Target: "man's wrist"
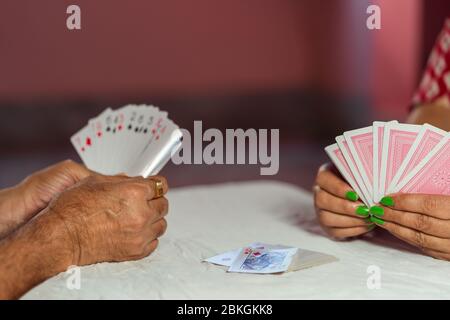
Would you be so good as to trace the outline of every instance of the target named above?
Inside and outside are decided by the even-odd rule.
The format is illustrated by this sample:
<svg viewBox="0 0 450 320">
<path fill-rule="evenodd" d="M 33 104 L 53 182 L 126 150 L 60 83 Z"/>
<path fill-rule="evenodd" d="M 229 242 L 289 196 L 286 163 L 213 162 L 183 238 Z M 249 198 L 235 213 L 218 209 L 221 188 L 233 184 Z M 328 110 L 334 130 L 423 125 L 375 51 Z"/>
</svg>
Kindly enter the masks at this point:
<svg viewBox="0 0 450 320">
<path fill-rule="evenodd" d="M 73 264 L 73 248 L 70 237 L 67 233 L 66 228 L 63 221 L 57 217 L 49 214 L 44 211 L 39 216 L 7 238 L 0 242 L 0 274 L 0 298 L 18 298 L 34 286 L 51 277 L 67 269 L 67 267 Z"/>
<path fill-rule="evenodd" d="M 23 196 L 23 192 L 22 186 L 18 185 L 11 188 L 0 190 L 0 240 L 23 223 L 24 218 L 26 214 L 26 205 L 25 200 Z"/>
</svg>

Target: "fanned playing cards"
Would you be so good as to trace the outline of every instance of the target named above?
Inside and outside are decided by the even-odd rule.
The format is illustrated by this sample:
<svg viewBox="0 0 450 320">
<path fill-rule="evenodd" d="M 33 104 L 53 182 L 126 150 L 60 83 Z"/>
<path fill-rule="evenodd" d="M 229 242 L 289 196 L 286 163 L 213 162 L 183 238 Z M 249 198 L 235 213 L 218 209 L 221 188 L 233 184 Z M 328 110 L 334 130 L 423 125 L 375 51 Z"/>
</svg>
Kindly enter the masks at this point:
<svg viewBox="0 0 450 320">
<path fill-rule="evenodd" d="M 377 121 L 371 126 L 346 132 L 336 138 L 336 143 L 325 148 L 326 152 L 349 185 L 356 191 L 361 199 L 368 207 L 377 203 L 386 195 L 399 192 L 404 193 L 416 193 L 446 195 L 450 195 L 450 134 L 429 124 L 421 125 L 401 124 L 396 121 L 382 122 Z"/>
<path fill-rule="evenodd" d="M 71 141 L 83 162 L 90 169 L 96 172 L 107 175 L 124 174 L 131 176 L 141 176 L 146 177 L 157 174 L 170 159 L 172 154 L 181 147 L 182 139 L 182 132 L 176 124 L 169 119 L 167 113 L 154 106 L 140 105 L 128 105 L 116 110 L 107 109 L 95 118 L 89 120 L 88 124 L 71 137 Z"/>
</svg>

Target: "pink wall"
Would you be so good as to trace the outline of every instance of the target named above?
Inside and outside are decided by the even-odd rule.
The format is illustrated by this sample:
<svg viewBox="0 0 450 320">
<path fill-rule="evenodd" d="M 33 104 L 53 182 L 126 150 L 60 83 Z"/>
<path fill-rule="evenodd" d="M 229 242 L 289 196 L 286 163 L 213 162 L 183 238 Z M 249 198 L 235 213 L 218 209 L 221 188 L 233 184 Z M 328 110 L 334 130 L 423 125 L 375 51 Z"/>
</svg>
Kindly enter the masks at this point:
<svg viewBox="0 0 450 320">
<path fill-rule="evenodd" d="M 372 98 L 380 115 L 403 116 L 417 80 L 420 40 L 420 22 L 421 0 L 375 0 L 382 7 L 382 30 L 369 32 L 365 27 L 367 1 L 356 0 L 317 1 L 279 0 L 232 0 L 222 1 L 200 0 L 191 1 L 179 0 L 135 0 L 131 1 L 87 0 L 3 0 L 0 15 L 0 100 L 63 99 L 103 96 L 157 95 L 162 96 L 208 95 L 295 88 L 319 88 L 326 92 L 345 95 L 365 95 Z M 82 12 L 82 31 L 67 31 L 65 24 L 67 6 L 74 3 L 80 5 Z"/>
<path fill-rule="evenodd" d="M 306 62 L 310 60 L 308 48 L 305 44 L 305 20 L 311 19 L 298 1 L 261 0 L 196 1 L 174 0 L 157 1 L 141 0 L 125 1 L 87 0 L 67 1 L 31 0 L 27 1 L 10 1 L 2 5 L 0 16 L 0 71 L 0 98 L 37 96 L 44 97 L 131 93 L 162 94 L 202 94 L 221 93 L 236 90 L 295 87 L 304 82 L 311 66 Z M 66 8 L 71 2 L 80 5 L 82 12 L 82 31 L 68 31 L 65 26 Z"/>
<path fill-rule="evenodd" d="M 372 68 L 372 89 L 373 103 L 379 114 L 392 118 L 400 118 L 405 116 L 413 94 L 419 80 L 418 76 L 421 72 L 420 65 L 422 38 L 422 27 L 421 23 L 422 1 L 418 0 L 377 0 L 376 2 L 382 9 L 382 28 L 374 33 Z"/>
</svg>

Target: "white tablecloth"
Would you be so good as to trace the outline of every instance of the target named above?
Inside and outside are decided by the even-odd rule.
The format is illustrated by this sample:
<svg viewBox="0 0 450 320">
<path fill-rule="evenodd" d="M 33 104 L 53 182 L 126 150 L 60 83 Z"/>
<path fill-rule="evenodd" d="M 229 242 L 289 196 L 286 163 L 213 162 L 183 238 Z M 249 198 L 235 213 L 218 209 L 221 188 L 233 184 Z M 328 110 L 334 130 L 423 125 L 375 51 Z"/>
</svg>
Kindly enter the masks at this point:
<svg viewBox="0 0 450 320">
<path fill-rule="evenodd" d="M 147 258 L 136 262 L 106 263 L 83 267 L 81 271 L 81 289 L 69 290 L 66 285 L 67 275 L 63 273 L 43 283 L 25 295 L 25 299 L 251 299 L 327 299 L 331 298 L 370 299 L 450 298 L 450 262 L 440 261 L 423 255 L 381 230 L 359 240 L 336 242 L 325 237 L 318 226 L 314 217 L 311 194 L 295 186 L 276 182 L 248 182 L 174 189 L 169 192 L 170 210 L 168 218 L 169 227 L 156 252 Z M 337 257 L 339 261 L 312 268 L 280 275 L 259 275 L 228 273 L 219 267 L 201 262 L 204 258 L 251 243 L 256 241 L 289 245 L 331 254 Z M 379 266 L 381 273 L 381 289 L 369 289 L 367 285 L 368 274 L 366 269 L 371 265 Z"/>
</svg>

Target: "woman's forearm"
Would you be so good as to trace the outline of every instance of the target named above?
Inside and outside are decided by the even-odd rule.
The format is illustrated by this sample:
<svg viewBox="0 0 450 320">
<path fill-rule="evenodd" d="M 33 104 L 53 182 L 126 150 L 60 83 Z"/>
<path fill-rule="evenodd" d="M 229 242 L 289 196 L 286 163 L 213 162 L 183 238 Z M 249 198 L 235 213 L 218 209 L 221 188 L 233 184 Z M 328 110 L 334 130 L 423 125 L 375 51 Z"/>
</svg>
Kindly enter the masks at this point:
<svg viewBox="0 0 450 320">
<path fill-rule="evenodd" d="M 435 126 L 447 131 L 450 131 L 450 104 L 447 100 L 441 99 L 431 104 L 419 106 L 412 111 L 408 118 L 408 123 L 421 124 L 428 123 Z"/>
</svg>

